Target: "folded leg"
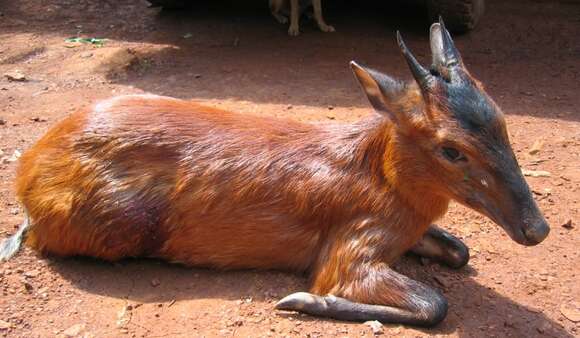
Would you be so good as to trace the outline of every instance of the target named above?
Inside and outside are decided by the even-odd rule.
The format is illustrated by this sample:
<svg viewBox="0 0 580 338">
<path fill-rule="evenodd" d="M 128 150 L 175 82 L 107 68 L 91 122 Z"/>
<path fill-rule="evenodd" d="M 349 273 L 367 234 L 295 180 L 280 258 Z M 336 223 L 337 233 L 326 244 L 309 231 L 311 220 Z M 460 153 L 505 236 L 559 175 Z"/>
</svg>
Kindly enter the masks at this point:
<svg viewBox="0 0 580 338">
<path fill-rule="evenodd" d="M 447 311 L 447 301 L 441 293 L 419 282 L 415 281 L 392 270 L 385 265 L 380 265 L 369 269 L 365 269 L 366 276 L 359 280 L 354 280 L 347 283 L 339 293 L 341 297 L 330 294 L 323 296 L 312 293 L 300 292 L 292 294 L 279 301 L 276 305 L 276 309 L 298 311 L 312 315 L 350 321 L 360 321 L 377 320 L 384 323 L 397 323 L 427 327 L 435 325 L 445 318 Z"/>
<path fill-rule="evenodd" d="M 276 309 L 293 310 L 319 316 L 356 321 L 377 320 L 387 323 L 400 323 L 421 326 L 431 326 L 437 324 L 447 315 L 447 301 L 437 290 L 398 273 L 391 269 L 387 263 L 393 260 L 416 242 L 412 238 L 403 240 L 379 222 L 365 219 L 348 228 L 329 236 L 330 243 L 322 250 L 320 259 L 313 273 L 313 284 L 309 293 L 301 292 L 289 295 L 276 304 Z"/>
<path fill-rule="evenodd" d="M 446 231 L 441 229 L 434 225 L 431 225 L 423 237 L 410 251 L 411 252 L 420 256 L 430 258 L 443 263 L 453 268 L 460 268 L 466 265 L 469 260 L 469 252 L 467 246 L 460 240 Z"/>
</svg>

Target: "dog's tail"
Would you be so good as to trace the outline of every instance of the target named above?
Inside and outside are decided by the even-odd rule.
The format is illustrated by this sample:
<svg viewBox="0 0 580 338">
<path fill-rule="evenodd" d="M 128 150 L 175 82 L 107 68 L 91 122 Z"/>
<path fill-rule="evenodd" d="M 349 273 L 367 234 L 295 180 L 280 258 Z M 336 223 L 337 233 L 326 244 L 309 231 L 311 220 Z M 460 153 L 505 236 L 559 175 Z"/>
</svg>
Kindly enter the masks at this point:
<svg viewBox="0 0 580 338">
<path fill-rule="evenodd" d="M 0 261 L 8 260 L 16 254 L 19 250 L 30 226 L 30 220 L 29 216 L 27 212 L 25 212 L 25 218 L 23 222 L 16 233 L 10 237 L 3 240 L 0 244 Z"/>
</svg>

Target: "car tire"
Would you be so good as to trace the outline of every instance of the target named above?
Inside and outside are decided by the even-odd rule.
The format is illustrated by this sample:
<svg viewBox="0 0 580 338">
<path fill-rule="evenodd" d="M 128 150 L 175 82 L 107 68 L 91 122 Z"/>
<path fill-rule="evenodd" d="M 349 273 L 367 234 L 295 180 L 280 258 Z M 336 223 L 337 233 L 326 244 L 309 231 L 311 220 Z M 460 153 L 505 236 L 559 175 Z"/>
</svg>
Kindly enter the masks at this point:
<svg viewBox="0 0 580 338">
<path fill-rule="evenodd" d="M 162 7 L 165 9 L 182 9 L 188 7 L 188 1 L 186 0 L 148 0 L 148 1 L 151 5 L 151 7 Z"/>
<path fill-rule="evenodd" d="M 465 33 L 475 28 L 479 22 L 485 11 L 485 0 L 427 0 L 427 4 L 429 16 L 432 22 L 436 22 L 441 15 L 447 28 L 454 33 Z"/>
</svg>

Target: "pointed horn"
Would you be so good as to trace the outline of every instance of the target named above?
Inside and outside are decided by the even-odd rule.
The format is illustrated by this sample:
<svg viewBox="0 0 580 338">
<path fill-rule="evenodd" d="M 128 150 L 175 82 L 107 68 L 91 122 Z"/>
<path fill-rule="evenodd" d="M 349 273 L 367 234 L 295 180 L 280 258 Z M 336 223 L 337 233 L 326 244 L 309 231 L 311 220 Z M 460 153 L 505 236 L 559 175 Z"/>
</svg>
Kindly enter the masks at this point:
<svg viewBox="0 0 580 338">
<path fill-rule="evenodd" d="M 445 61 L 444 65 L 448 68 L 454 68 L 462 63 L 460 54 L 456 48 L 449 32 L 445 27 L 442 17 L 439 17 L 439 22 L 441 34 L 442 50 L 443 56 Z"/>
<path fill-rule="evenodd" d="M 443 52 L 443 43 L 442 38 L 441 27 L 439 23 L 433 23 L 430 28 L 430 44 L 432 56 L 432 69 L 436 70 L 440 74 L 445 74 L 444 67 L 445 69 L 445 58 Z"/>
<path fill-rule="evenodd" d="M 412 54 L 405 44 L 403 40 L 399 31 L 397 31 L 396 35 L 398 44 L 415 79 L 420 86 L 423 91 L 430 91 L 434 87 L 436 79 L 433 76 L 433 75 L 422 66 L 420 64 Z"/>
</svg>

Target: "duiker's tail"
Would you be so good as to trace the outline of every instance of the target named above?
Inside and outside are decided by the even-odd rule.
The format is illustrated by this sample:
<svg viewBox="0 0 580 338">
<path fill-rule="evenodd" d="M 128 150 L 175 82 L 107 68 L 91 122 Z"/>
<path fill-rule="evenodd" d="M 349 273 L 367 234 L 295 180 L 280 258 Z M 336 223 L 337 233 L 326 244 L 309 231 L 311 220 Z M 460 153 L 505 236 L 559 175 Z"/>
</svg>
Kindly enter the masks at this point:
<svg viewBox="0 0 580 338">
<path fill-rule="evenodd" d="M 18 230 L 15 234 L 8 238 L 3 240 L 0 244 L 0 261 L 8 260 L 18 252 L 30 226 L 30 221 L 29 216 L 27 212 L 25 212 L 25 218 L 23 222 Z"/>
</svg>

